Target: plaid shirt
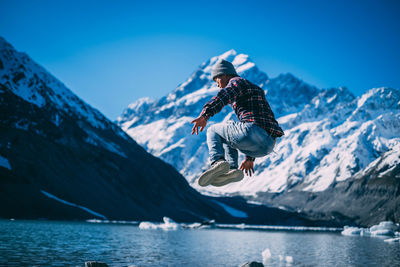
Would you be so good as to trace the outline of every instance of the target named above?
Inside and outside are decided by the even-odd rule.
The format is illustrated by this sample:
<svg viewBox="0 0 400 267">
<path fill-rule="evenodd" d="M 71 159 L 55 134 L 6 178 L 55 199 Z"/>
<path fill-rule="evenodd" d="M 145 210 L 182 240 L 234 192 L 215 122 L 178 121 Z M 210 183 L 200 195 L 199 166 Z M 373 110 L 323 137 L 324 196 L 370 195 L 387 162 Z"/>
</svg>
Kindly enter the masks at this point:
<svg viewBox="0 0 400 267">
<path fill-rule="evenodd" d="M 266 99 L 264 90 L 243 78 L 239 77 L 233 77 L 229 82 L 227 86 L 218 92 L 217 96 L 215 96 L 204 105 L 201 115 L 207 120 L 221 110 L 225 105 L 230 104 L 234 110 L 240 122 L 252 122 L 266 130 L 269 135 L 273 137 L 280 137 L 284 135 L 284 133 L 275 119 L 274 115 Z"/>
</svg>

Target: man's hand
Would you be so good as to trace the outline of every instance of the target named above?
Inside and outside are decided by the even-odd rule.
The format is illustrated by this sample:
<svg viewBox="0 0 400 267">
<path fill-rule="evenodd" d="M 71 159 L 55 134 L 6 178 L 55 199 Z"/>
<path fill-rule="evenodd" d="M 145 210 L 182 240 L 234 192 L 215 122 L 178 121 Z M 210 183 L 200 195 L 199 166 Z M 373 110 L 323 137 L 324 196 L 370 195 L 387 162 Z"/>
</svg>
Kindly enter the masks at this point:
<svg viewBox="0 0 400 267">
<path fill-rule="evenodd" d="M 251 176 L 252 176 L 253 173 L 254 175 L 254 161 L 249 160 L 245 160 L 241 163 L 240 168 L 240 170 L 245 171 L 246 175 Z"/>
<path fill-rule="evenodd" d="M 194 119 L 191 123 L 195 123 L 192 129 L 192 136 L 195 132 L 197 136 L 198 135 L 199 129 L 200 126 L 200 132 L 202 132 L 207 124 L 207 120 L 202 116 L 197 117 L 199 118 Z"/>
</svg>

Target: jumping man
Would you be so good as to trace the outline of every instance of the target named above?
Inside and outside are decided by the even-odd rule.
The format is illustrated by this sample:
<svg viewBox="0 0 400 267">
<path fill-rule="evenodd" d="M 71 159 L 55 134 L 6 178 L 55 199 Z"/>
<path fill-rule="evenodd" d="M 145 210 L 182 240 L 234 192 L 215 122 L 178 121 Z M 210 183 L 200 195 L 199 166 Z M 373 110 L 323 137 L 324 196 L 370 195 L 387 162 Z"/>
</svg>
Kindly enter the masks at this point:
<svg viewBox="0 0 400 267">
<path fill-rule="evenodd" d="M 254 173 L 254 161 L 256 157 L 262 157 L 270 153 L 275 146 L 276 138 L 284 135 L 283 131 L 278 124 L 270 107 L 266 99 L 264 90 L 247 80 L 239 76 L 231 63 L 222 59 L 217 62 L 212 70 L 212 78 L 221 90 L 205 104 L 199 117 L 193 120 L 194 125 L 192 129 L 192 134 L 202 132 L 206 126 L 208 119 L 218 113 L 225 105 L 230 104 L 238 117 L 239 122 L 231 121 L 214 124 L 207 129 L 207 144 L 208 144 L 211 167 L 201 175 L 198 181 L 200 186 L 206 186 L 210 184 L 214 186 L 221 186 L 242 180 L 244 176 L 243 171 L 250 176 Z M 238 170 L 238 150 L 246 155 Z"/>
</svg>

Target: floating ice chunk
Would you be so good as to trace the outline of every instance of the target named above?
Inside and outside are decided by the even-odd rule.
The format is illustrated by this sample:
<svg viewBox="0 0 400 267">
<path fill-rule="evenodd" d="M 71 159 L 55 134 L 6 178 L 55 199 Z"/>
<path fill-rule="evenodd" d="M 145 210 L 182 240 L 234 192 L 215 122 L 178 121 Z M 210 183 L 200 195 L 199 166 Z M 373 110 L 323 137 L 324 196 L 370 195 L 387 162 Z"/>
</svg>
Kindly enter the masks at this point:
<svg viewBox="0 0 400 267">
<path fill-rule="evenodd" d="M 398 237 L 394 238 L 386 239 L 383 241 L 392 243 L 396 242 L 400 243 L 400 237 Z"/>
<path fill-rule="evenodd" d="M 139 229 L 157 229 L 159 228 L 156 224 L 149 222 L 141 222 L 139 225 Z"/>
<path fill-rule="evenodd" d="M 385 221 L 380 223 L 369 228 L 361 228 L 345 226 L 343 232 L 342 230 L 342 235 L 351 235 L 372 236 L 396 236 L 395 232 L 399 227 L 399 226 L 390 221 Z"/>
<path fill-rule="evenodd" d="M 272 256 L 271 252 L 269 248 L 266 248 L 262 253 L 262 260 L 263 264 L 267 265 L 272 258 Z M 293 257 L 291 256 L 278 255 L 278 258 L 280 262 L 286 262 L 286 266 L 291 266 L 293 263 Z"/>
<path fill-rule="evenodd" d="M 395 232 L 398 228 L 398 226 L 392 222 L 390 221 L 386 221 L 379 223 L 379 225 L 375 225 L 370 228 L 371 235 L 375 236 L 379 235 L 383 235 L 394 236 L 395 234 Z"/>
<path fill-rule="evenodd" d="M 286 255 L 285 260 L 287 263 L 292 264 L 293 262 L 293 257 L 291 256 L 287 256 Z"/>
<path fill-rule="evenodd" d="M 155 229 L 170 230 L 174 230 L 178 229 L 178 224 L 176 223 L 171 219 L 167 217 L 163 217 L 163 219 L 164 223 L 158 224 L 150 222 L 141 222 L 139 225 L 139 229 Z"/>
<path fill-rule="evenodd" d="M 388 229 L 379 229 L 370 233 L 372 234 L 370 235 L 377 236 L 394 236 L 394 232 Z"/>
<path fill-rule="evenodd" d="M 171 219 L 167 217 L 163 217 L 164 224 L 160 224 L 162 225 L 160 227 L 164 230 L 174 230 L 178 229 L 178 224 L 176 223 Z"/>
<path fill-rule="evenodd" d="M 361 235 L 361 233 L 363 230 L 362 228 L 354 227 L 345 226 L 343 231 L 340 233 L 343 235 L 349 236 L 354 235 Z"/>
<path fill-rule="evenodd" d="M 266 248 L 262 253 L 262 260 L 263 264 L 265 264 L 271 259 L 272 255 L 269 249 L 270 248 Z"/>
<path fill-rule="evenodd" d="M 392 222 L 390 221 L 382 221 L 384 222 L 380 222 L 379 225 L 375 225 L 370 228 L 370 231 L 373 232 L 377 230 L 390 230 L 394 232 L 395 231 L 398 229 L 398 226 Z"/>
<path fill-rule="evenodd" d="M 190 229 L 197 229 L 210 228 L 214 228 L 216 227 L 215 222 L 215 220 L 211 220 L 207 221 L 204 221 L 200 223 L 196 222 L 197 223 L 185 224 L 181 224 L 179 225 L 183 228 Z"/>
<path fill-rule="evenodd" d="M 182 224 L 183 229 L 184 228 L 193 229 L 201 228 L 202 224 L 197 222 L 196 223 L 186 224 Z"/>
</svg>

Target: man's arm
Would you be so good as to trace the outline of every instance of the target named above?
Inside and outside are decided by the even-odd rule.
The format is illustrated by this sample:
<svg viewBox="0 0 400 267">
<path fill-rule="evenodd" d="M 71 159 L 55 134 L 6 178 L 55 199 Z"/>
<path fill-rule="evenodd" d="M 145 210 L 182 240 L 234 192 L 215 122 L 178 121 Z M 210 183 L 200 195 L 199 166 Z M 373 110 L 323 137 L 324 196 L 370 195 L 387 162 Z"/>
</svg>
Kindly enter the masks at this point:
<svg viewBox="0 0 400 267">
<path fill-rule="evenodd" d="M 207 123 L 207 122 L 206 118 L 201 115 L 197 118 L 195 119 L 190 123 L 195 123 L 192 129 L 192 136 L 195 132 L 197 136 L 198 135 L 199 129 L 200 126 L 200 131 L 201 133 L 204 129 Z"/>
<path fill-rule="evenodd" d="M 218 92 L 217 96 L 212 97 L 212 99 L 207 102 L 204 106 L 200 116 L 202 116 L 207 120 L 211 117 L 220 112 L 222 108 L 226 105 L 231 103 L 235 101 L 236 99 L 240 94 L 240 89 L 236 81 L 231 80 L 226 87 L 222 89 Z"/>
<path fill-rule="evenodd" d="M 240 166 L 240 170 L 245 171 L 246 175 L 251 176 L 252 176 L 253 173 L 254 175 L 254 160 L 251 160 L 247 159 L 247 155 L 246 158 L 243 162 L 242 162 Z"/>
</svg>

